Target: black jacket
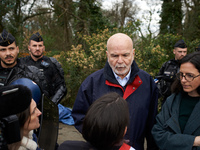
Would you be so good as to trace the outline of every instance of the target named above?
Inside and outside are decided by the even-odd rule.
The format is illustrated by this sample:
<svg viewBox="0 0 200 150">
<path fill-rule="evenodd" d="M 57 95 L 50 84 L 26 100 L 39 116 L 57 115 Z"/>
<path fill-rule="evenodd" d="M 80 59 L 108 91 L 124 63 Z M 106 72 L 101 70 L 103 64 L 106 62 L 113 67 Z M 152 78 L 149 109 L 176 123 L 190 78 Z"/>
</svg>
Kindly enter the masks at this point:
<svg viewBox="0 0 200 150">
<path fill-rule="evenodd" d="M 30 65 L 35 66 L 40 69 L 40 70 L 45 77 L 46 78 L 47 86 L 44 90 L 47 91 L 49 96 L 54 103 L 58 104 L 67 93 L 67 90 L 64 78 L 64 72 L 61 66 L 55 58 L 44 56 L 37 61 L 35 61 L 30 57 L 32 56 L 26 56 L 28 57 L 21 58 L 21 61 L 27 65 L 30 66 Z"/>
<path fill-rule="evenodd" d="M 28 78 L 37 83 L 38 86 L 42 89 L 44 86 L 45 88 L 46 82 L 44 77 L 41 73 L 37 67 L 33 66 L 27 66 L 22 63 L 19 59 L 17 59 L 17 63 L 14 67 L 10 68 L 3 68 L 0 63 L 0 86 L 4 86 L 8 85 L 17 79 L 22 78 Z"/>
<path fill-rule="evenodd" d="M 157 83 L 157 87 L 158 85 L 160 95 L 164 97 L 164 102 L 168 96 L 171 95 L 171 86 L 176 77 L 176 75 L 179 71 L 179 62 L 177 60 L 173 59 L 170 60 L 164 63 L 160 69 L 160 70 L 157 77 L 156 75 L 156 78 L 160 81 Z"/>
<path fill-rule="evenodd" d="M 179 70 L 179 62 L 177 60 L 173 59 L 170 60 L 164 63 L 160 69 L 159 74 L 158 72 L 158 76 L 163 76 L 165 79 L 166 80 L 169 82 L 173 82 L 176 76 L 176 74 Z"/>
</svg>

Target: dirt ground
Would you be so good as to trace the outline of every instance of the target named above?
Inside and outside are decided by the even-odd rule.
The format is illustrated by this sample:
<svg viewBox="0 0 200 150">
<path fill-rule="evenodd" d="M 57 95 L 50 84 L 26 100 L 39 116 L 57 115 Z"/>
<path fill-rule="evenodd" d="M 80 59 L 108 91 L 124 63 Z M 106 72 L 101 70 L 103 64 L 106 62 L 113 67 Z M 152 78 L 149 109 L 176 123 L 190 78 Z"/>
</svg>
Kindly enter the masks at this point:
<svg viewBox="0 0 200 150">
<path fill-rule="evenodd" d="M 61 123 L 59 123 L 59 130 L 57 142 L 59 145 L 66 140 L 74 140 L 85 141 L 79 131 L 73 126 L 68 125 Z M 145 142 L 144 146 L 145 150 L 147 148 L 146 141 Z"/>
<path fill-rule="evenodd" d="M 63 142 L 67 140 L 75 140 L 84 141 L 83 137 L 82 136 L 79 132 L 80 131 L 76 130 L 74 126 L 67 125 L 62 123 L 59 123 L 59 130 L 57 142 L 59 145 Z"/>
</svg>

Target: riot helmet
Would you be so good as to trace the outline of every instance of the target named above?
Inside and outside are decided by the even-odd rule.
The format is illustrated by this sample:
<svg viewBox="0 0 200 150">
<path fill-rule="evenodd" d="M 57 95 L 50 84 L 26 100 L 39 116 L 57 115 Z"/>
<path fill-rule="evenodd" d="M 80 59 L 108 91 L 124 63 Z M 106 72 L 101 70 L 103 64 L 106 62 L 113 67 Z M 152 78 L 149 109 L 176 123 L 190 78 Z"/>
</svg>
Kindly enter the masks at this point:
<svg viewBox="0 0 200 150">
<path fill-rule="evenodd" d="M 30 90 L 32 94 L 32 97 L 36 103 L 37 104 L 39 103 L 42 96 L 42 93 L 40 87 L 33 81 L 27 78 L 20 78 L 16 80 L 10 83 L 12 84 L 9 85 L 22 85 L 27 86 Z"/>
</svg>

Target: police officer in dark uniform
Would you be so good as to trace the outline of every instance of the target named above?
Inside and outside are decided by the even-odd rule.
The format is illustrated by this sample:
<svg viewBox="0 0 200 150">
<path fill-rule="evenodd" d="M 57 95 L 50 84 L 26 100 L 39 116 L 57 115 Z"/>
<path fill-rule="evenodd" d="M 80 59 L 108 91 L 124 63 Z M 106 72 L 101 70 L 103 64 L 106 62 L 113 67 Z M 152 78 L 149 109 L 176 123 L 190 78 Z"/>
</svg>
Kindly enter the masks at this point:
<svg viewBox="0 0 200 150">
<path fill-rule="evenodd" d="M 160 70 L 157 77 L 156 75 L 156 77 L 158 80 L 157 84 L 159 89 L 160 94 L 163 98 L 162 104 L 163 103 L 164 103 L 166 99 L 170 94 L 171 96 L 171 91 L 170 89 L 173 82 L 176 76 L 176 74 L 179 70 L 179 60 L 181 60 L 187 53 L 187 46 L 184 41 L 184 40 L 181 39 L 175 43 L 173 52 L 175 56 L 176 57 L 164 63 L 160 69 Z"/>
<path fill-rule="evenodd" d="M 31 36 L 29 42 L 28 49 L 31 55 L 23 58 L 21 58 L 24 63 L 28 65 L 32 65 L 35 66 L 40 69 L 41 72 L 43 73 L 47 80 L 48 86 L 48 90 L 49 96 L 54 103 L 57 104 L 59 103 L 66 94 L 67 92 L 67 90 L 64 78 L 64 72 L 60 64 L 55 58 L 51 57 L 44 56 L 43 54 L 45 50 L 45 48 L 42 36 L 37 32 Z"/>
<path fill-rule="evenodd" d="M 45 78 L 42 74 L 37 67 L 33 66 L 27 66 L 22 63 L 18 58 L 19 48 L 16 44 L 15 38 L 9 33 L 5 30 L 3 30 L 3 31 L 0 35 L 0 86 L 4 86 L 8 85 L 15 80 L 23 77 L 28 78 L 35 82 L 42 88 L 47 86 Z"/>
<path fill-rule="evenodd" d="M 42 117 L 40 118 L 40 122 L 41 126 L 39 130 L 36 133 L 38 137 L 39 144 L 41 145 L 48 139 L 48 141 L 52 143 L 47 143 L 44 147 L 52 144 L 55 145 L 58 133 L 58 108 L 56 104 L 51 101 L 48 97 L 49 93 L 48 92 L 48 87 L 46 78 L 42 72 L 35 66 L 30 65 L 26 65 L 22 60 L 17 58 L 18 57 L 19 49 L 17 45 L 16 46 L 15 38 L 9 33 L 5 30 L 3 30 L 3 31 L 0 35 L 0 87 L 6 87 L 13 84 L 20 85 L 26 85 L 24 86 L 29 87 L 30 83 L 34 85 L 36 84 L 39 88 L 41 91 L 42 96 L 39 98 L 41 98 L 38 103 L 40 109 L 42 113 Z M 45 128 L 52 132 L 45 133 L 43 132 Z M 30 80 L 29 84 L 27 80 L 28 79 Z M 1 140 L 1 136 L 0 134 L 0 138 Z M 48 149 L 50 148 L 45 148 Z"/>
</svg>

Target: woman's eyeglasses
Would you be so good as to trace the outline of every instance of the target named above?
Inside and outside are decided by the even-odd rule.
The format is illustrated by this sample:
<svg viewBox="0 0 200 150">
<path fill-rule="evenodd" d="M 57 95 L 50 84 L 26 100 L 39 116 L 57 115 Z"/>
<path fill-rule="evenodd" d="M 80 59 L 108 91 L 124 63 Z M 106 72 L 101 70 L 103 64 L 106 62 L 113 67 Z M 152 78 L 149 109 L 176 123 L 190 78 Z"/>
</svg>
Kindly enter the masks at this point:
<svg viewBox="0 0 200 150">
<path fill-rule="evenodd" d="M 176 76 L 178 80 L 182 80 L 184 76 L 186 81 L 187 80 L 189 82 L 193 81 L 194 79 L 195 78 L 199 76 L 200 76 L 200 74 L 196 76 L 190 73 L 186 73 L 185 75 L 181 72 L 179 72 L 179 74 L 178 72 Z"/>
</svg>

